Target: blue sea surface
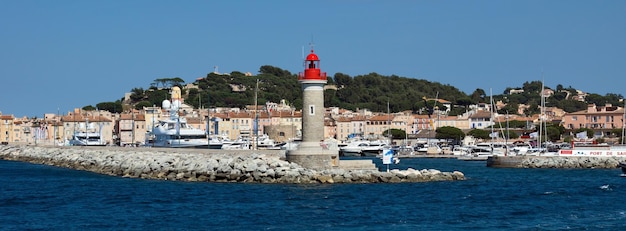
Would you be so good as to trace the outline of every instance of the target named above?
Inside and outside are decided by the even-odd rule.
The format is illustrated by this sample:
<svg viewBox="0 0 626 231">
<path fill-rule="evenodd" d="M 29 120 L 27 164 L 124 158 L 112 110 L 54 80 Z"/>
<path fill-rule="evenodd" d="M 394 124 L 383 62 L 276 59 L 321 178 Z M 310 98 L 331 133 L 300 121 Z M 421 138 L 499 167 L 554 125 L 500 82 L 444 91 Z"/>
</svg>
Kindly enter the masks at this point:
<svg viewBox="0 0 626 231">
<path fill-rule="evenodd" d="M 443 171 L 458 170 L 466 174 L 466 181 L 417 183 L 305 185 L 279 184 L 180 182 L 122 178 L 49 166 L 0 160 L 0 230 L 569 230 L 616 230 L 626 227 L 626 178 L 621 178 L 619 169 L 527 169 L 487 168 L 484 161 L 464 161 L 453 159 L 406 158 L 392 168 L 437 169 Z M 373 159 L 382 171 L 387 169 L 378 159 Z"/>
</svg>

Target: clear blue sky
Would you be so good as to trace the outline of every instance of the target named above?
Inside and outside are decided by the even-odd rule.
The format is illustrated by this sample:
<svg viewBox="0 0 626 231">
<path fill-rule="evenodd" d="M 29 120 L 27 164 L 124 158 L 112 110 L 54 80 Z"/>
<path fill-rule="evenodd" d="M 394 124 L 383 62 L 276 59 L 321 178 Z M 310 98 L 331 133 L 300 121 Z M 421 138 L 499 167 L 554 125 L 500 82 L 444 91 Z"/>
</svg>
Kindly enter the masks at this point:
<svg viewBox="0 0 626 231">
<path fill-rule="evenodd" d="M 372 73 L 424 79 L 454 86 L 468 94 L 479 88 L 499 94 L 507 87 L 521 87 L 525 81 L 542 80 L 542 70 L 546 86 L 555 88 L 557 84 L 603 95 L 607 93 L 626 94 L 626 1 L 577 1 L 573 0 L 527 1 L 490 0 L 486 1 L 370 1 L 355 0 L 335 1 L 174 1 L 152 0 L 107 1 L 61 0 L 52 1 L 0 0 L 0 66 L 1 89 L 0 111 L 5 114 L 42 117 L 44 113 L 65 113 L 73 108 L 121 99 L 125 93 L 136 87 L 147 89 L 156 78 L 179 77 L 190 83 L 212 71 L 216 65 L 219 72 L 258 72 L 260 65 L 271 65 L 296 73 L 302 71 L 302 46 L 308 52 L 308 44 L 312 41 L 321 60 L 321 68 L 331 76 L 338 72 L 354 76 Z"/>
</svg>

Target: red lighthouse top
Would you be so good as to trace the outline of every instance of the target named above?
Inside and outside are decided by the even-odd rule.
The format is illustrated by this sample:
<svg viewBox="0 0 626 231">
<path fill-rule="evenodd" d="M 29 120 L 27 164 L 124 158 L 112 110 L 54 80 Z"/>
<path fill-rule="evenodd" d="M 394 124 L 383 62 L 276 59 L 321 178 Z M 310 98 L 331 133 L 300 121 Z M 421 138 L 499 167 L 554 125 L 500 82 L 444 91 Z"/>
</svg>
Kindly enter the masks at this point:
<svg viewBox="0 0 626 231">
<path fill-rule="evenodd" d="M 299 73 L 299 78 L 297 79 L 301 82 L 316 81 L 322 81 L 325 83 L 327 80 L 326 73 L 321 71 L 319 67 L 320 67 L 320 61 L 318 57 L 314 52 L 312 49 L 311 52 L 306 58 L 305 63 L 305 69 L 304 73 Z"/>
</svg>

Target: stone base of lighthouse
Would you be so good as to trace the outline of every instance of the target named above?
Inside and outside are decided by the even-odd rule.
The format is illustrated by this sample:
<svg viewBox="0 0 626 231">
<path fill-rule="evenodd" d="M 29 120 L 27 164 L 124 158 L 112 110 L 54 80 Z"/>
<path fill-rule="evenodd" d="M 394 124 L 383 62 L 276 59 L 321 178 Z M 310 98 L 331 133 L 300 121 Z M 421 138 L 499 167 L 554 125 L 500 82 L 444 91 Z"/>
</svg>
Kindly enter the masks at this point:
<svg viewBox="0 0 626 231">
<path fill-rule="evenodd" d="M 306 168 L 318 170 L 323 170 L 328 169 L 335 168 L 339 166 L 339 154 L 338 150 L 334 150 L 322 147 L 319 142 L 302 142 L 299 146 L 297 150 L 291 150 L 286 153 L 286 157 L 287 161 L 291 162 L 296 163 Z"/>
</svg>

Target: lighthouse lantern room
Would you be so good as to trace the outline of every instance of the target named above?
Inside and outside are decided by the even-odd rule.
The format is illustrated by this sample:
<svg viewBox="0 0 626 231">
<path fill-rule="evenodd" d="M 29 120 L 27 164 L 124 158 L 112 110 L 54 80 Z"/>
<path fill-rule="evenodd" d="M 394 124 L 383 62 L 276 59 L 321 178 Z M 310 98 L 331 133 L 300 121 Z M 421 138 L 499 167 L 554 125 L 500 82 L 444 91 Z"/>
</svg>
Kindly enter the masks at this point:
<svg viewBox="0 0 626 231">
<path fill-rule="evenodd" d="M 309 80 L 316 81 L 324 81 L 325 84 L 327 80 L 326 72 L 321 72 L 320 67 L 320 61 L 318 57 L 314 52 L 312 49 L 311 52 L 306 58 L 304 62 L 305 66 L 305 68 L 304 73 L 299 73 L 299 81 L 305 81 Z"/>
</svg>

